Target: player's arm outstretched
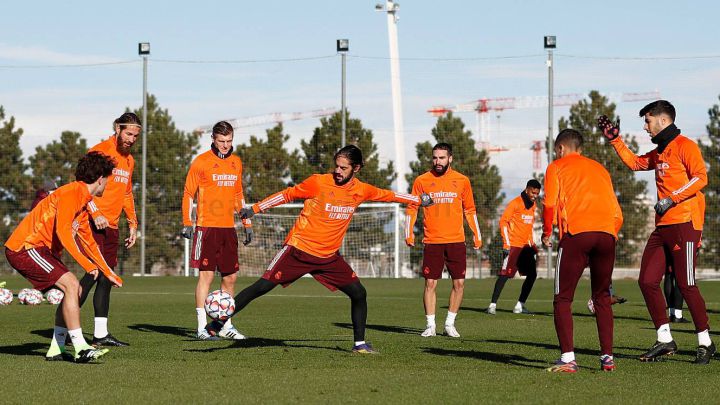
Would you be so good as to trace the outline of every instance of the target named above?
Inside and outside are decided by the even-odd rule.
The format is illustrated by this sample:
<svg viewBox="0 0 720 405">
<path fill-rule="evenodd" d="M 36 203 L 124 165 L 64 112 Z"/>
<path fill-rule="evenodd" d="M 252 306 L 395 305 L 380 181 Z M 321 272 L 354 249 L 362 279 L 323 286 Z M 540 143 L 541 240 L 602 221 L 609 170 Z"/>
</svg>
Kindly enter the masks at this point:
<svg viewBox="0 0 720 405">
<path fill-rule="evenodd" d="M 482 248 L 482 238 L 478 220 L 477 213 L 470 181 L 466 179 L 462 196 L 462 202 L 465 218 L 473 233 L 473 246 L 476 250 Z"/>
<path fill-rule="evenodd" d="M 433 200 L 428 194 L 424 193 L 417 195 L 405 193 L 401 193 L 390 190 L 381 189 L 363 182 L 364 190 L 364 201 L 390 202 L 394 202 L 424 207 L 432 206 Z"/>
<path fill-rule="evenodd" d="M 412 204 L 408 204 L 406 208 L 405 238 L 405 241 L 408 246 L 414 246 L 415 244 L 414 226 L 417 219 L 419 209 L 418 205 Z M 423 193 L 422 187 L 420 182 L 416 179 L 413 185 L 412 192 L 413 195 L 419 195 Z"/>
<path fill-rule="evenodd" d="M 620 135 L 620 123 L 619 119 L 614 123 L 609 120 L 607 116 L 603 115 L 597 119 L 598 128 L 608 140 L 613 147 L 620 158 L 627 167 L 634 171 L 641 171 L 654 170 L 653 157 L 654 153 L 652 152 L 639 156 L 629 149 Z"/>
<path fill-rule="evenodd" d="M 313 175 L 297 185 L 275 193 L 265 198 L 259 202 L 250 206 L 245 207 L 240 210 L 240 215 L 242 219 L 248 219 L 253 217 L 256 213 L 260 213 L 268 210 L 274 207 L 291 202 L 297 199 L 308 199 L 316 196 L 319 189 L 318 183 L 319 175 Z"/>
</svg>

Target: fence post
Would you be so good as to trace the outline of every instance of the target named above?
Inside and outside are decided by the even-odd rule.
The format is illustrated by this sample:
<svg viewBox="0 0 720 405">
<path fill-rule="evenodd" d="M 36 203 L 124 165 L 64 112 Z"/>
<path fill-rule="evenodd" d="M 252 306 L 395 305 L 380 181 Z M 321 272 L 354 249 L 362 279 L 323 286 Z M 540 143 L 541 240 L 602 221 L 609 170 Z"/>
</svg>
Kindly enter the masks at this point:
<svg viewBox="0 0 720 405">
<path fill-rule="evenodd" d="M 394 206 L 395 210 L 395 217 L 394 254 L 395 255 L 394 262 L 394 272 L 395 278 L 400 278 L 400 205 L 396 203 Z"/>
</svg>

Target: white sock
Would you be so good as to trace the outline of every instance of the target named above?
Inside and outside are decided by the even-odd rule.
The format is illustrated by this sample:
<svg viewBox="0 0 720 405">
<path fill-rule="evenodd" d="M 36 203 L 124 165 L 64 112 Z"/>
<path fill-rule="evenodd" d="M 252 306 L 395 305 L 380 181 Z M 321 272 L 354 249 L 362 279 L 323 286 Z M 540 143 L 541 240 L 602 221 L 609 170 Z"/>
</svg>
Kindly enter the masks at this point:
<svg viewBox="0 0 720 405">
<path fill-rule="evenodd" d="M 233 327 L 231 320 L 233 318 L 228 318 L 225 322 L 222 329 L 225 330 L 229 329 Z"/>
<path fill-rule="evenodd" d="M 207 321 L 206 314 L 204 308 L 196 308 L 197 319 L 198 329 L 197 327 L 198 332 L 205 330 L 206 324 L 207 326 Z"/>
<path fill-rule="evenodd" d="M 433 315 L 426 315 L 426 323 L 427 327 L 435 327 L 436 324 L 435 319 L 435 314 L 431 314 Z"/>
<path fill-rule="evenodd" d="M 673 339 L 671 335 L 669 323 L 668 325 L 667 323 L 662 325 L 657 330 L 657 341 L 663 343 L 668 343 L 672 341 Z"/>
<path fill-rule="evenodd" d="M 357 346 L 367 343 L 364 341 L 355 341 L 355 346 Z"/>
<path fill-rule="evenodd" d="M 674 314 L 677 319 L 683 318 L 683 313 L 681 309 L 674 309 Z"/>
<path fill-rule="evenodd" d="M 568 363 L 572 361 L 575 361 L 575 353 L 573 352 L 566 352 L 561 354 L 561 361 L 565 363 Z"/>
<path fill-rule="evenodd" d="M 522 308 L 524 307 L 524 303 L 519 301 L 516 304 L 515 308 L 523 309 Z"/>
<path fill-rule="evenodd" d="M 446 326 L 453 326 L 457 315 L 457 313 L 452 312 L 448 311 L 445 323 Z"/>
<path fill-rule="evenodd" d="M 108 327 L 107 329 L 108 317 L 94 317 L 94 338 L 105 338 L 108 334 Z"/>
<path fill-rule="evenodd" d="M 67 331 L 71 338 L 71 340 L 76 351 L 84 350 L 88 345 L 82 333 L 82 328 Z"/>
<path fill-rule="evenodd" d="M 495 309 L 496 307 L 496 303 L 490 303 L 489 308 L 491 308 Z"/>
<path fill-rule="evenodd" d="M 66 338 L 68 330 L 66 327 L 56 326 L 54 326 L 53 340 L 51 344 L 55 344 L 62 349 L 65 346 Z"/>
<path fill-rule="evenodd" d="M 701 332 L 697 334 L 698 336 L 698 341 L 700 346 L 704 346 L 709 347 L 712 343 L 712 342 L 709 335 L 709 331 L 706 329 L 707 330 Z"/>
</svg>

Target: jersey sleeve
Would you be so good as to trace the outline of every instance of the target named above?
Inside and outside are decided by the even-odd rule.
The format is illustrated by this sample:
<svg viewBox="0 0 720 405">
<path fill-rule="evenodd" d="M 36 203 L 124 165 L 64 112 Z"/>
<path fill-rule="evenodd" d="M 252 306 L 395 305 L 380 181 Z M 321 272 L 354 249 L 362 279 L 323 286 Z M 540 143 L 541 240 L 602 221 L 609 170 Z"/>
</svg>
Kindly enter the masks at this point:
<svg viewBox="0 0 720 405">
<path fill-rule="evenodd" d="M 253 209 L 256 213 L 263 212 L 271 208 L 299 199 L 308 199 L 314 197 L 318 194 L 319 187 L 317 175 L 313 175 L 296 186 L 286 188 L 285 190 L 272 194 L 261 201 L 253 205 Z"/>
<path fill-rule="evenodd" d="M 511 201 L 505 209 L 499 221 L 499 231 L 501 235 L 503 242 L 503 249 L 510 249 L 510 230 L 511 219 L 516 211 L 516 207 L 515 200 L 511 200 Z"/>
<path fill-rule="evenodd" d="M 673 191 L 670 197 L 674 203 L 679 203 L 687 199 L 696 195 L 700 190 L 706 186 L 708 182 L 707 175 L 707 169 L 699 148 L 694 142 L 688 141 L 680 151 L 679 157 L 685 168 L 689 181 L 677 189 Z"/>
<path fill-rule="evenodd" d="M 238 178 L 235 184 L 235 194 L 234 198 L 235 204 L 235 211 L 238 212 L 243 208 L 245 208 L 246 204 L 244 197 L 243 187 L 242 182 L 243 177 L 242 172 L 242 163 L 240 163 L 238 171 Z M 243 227 L 247 228 L 252 226 L 251 219 L 242 219 Z"/>
<path fill-rule="evenodd" d="M 405 233 L 405 239 L 407 244 L 412 245 L 415 243 L 414 226 L 417 219 L 418 212 L 419 206 L 412 204 L 408 204 L 406 210 Z M 417 177 L 413 184 L 412 191 L 412 195 L 418 195 L 422 193 L 422 187 L 421 183 Z"/>
<path fill-rule="evenodd" d="M 131 174 L 128 179 L 128 182 L 123 200 L 123 210 L 125 213 L 129 227 L 137 229 L 138 225 L 137 217 L 135 207 L 133 191 L 132 184 L 132 170 Z"/>
<path fill-rule="evenodd" d="M 72 198 L 58 199 L 55 229 L 56 234 L 62 245 L 68 252 L 80 265 L 85 271 L 90 272 L 98 268 L 92 261 L 82 253 L 76 242 L 73 226 L 75 218 L 76 207 L 72 206 L 80 202 Z M 89 233 L 89 223 L 86 215 L 83 221 L 78 221 L 79 226 L 78 231 L 78 235 L 83 225 L 87 227 Z"/>
<path fill-rule="evenodd" d="M 420 205 L 420 197 L 416 195 L 396 192 L 391 190 L 384 190 L 363 182 L 364 199 L 367 201 L 390 202 L 396 202 L 398 203 Z"/>
<path fill-rule="evenodd" d="M 468 179 L 465 179 L 462 197 L 462 204 L 465 217 L 472 231 L 474 248 L 479 249 L 482 245 L 482 238 L 478 220 L 474 198 L 471 185 Z"/>
<path fill-rule="evenodd" d="M 544 183 L 545 196 L 543 214 L 543 236 L 547 237 L 551 236 L 559 197 L 559 181 L 556 164 L 550 164 L 546 170 Z"/>
<path fill-rule="evenodd" d="M 199 187 L 200 182 L 199 175 L 198 163 L 196 159 L 191 165 L 186 178 L 183 195 L 182 206 L 182 210 L 183 226 L 192 226 L 192 217 L 193 201 Z"/>
<path fill-rule="evenodd" d="M 76 218 L 78 224 L 77 235 L 77 240 L 79 240 L 84 252 L 92 263 L 92 268 L 89 269 L 83 266 L 88 272 L 98 269 L 110 280 L 115 284 L 122 287 L 122 279 L 114 273 L 105 260 L 96 241 L 93 236 L 88 221 L 88 215 L 84 212 Z"/>
<path fill-rule="evenodd" d="M 630 150 L 620 136 L 611 141 L 610 142 L 613 147 L 620 158 L 627 167 L 634 171 L 642 171 L 653 170 L 654 168 L 652 164 L 652 151 L 646 154 L 639 156 Z"/>
</svg>

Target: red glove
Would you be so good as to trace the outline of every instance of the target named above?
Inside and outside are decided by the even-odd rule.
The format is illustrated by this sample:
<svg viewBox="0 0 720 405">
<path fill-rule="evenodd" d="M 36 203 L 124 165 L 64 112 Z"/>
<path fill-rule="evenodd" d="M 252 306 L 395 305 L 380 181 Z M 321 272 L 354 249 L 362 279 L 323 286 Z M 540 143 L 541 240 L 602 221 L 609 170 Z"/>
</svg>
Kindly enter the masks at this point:
<svg viewBox="0 0 720 405">
<path fill-rule="evenodd" d="M 598 117 L 597 122 L 598 127 L 605 137 L 609 140 L 613 140 L 619 136 L 620 132 L 620 121 L 619 117 L 614 124 L 606 115 L 601 115 L 603 116 Z"/>
</svg>

